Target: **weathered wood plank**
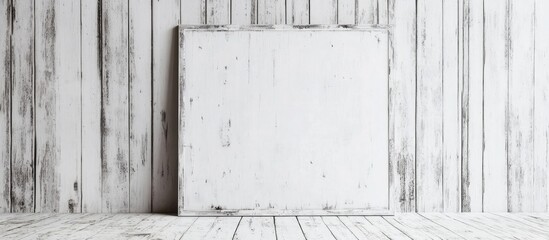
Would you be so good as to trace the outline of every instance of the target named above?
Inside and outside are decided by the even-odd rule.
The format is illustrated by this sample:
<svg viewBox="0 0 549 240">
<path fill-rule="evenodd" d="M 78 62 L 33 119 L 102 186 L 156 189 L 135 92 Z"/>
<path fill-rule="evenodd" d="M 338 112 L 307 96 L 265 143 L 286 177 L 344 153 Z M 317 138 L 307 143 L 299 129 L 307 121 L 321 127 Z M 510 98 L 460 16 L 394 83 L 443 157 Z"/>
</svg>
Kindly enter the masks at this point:
<svg viewBox="0 0 549 240">
<path fill-rule="evenodd" d="M 377 216 L 371 216 L 366 217 L 366 218 L 368 222 L 369 222 L 382 232 L 382 233 L 390 239 L 411 239 L 406 233 L 397 228 L 388 221 L 383 217 Z"/>
<path fill-rule="evenodd" d="M 8 231 L 0 233 L 0 238 L 5 239 L 37 239 L 41 235 L 53 231 L 60 226 L 62 226 L 65 222 L 82 217 L 82 214 L 54 214 L 49 217 L 38 220 L 31 223 L 15 229 Z"/>
<path fill-rule="evenodd" d="M 171 1 L 171 3 L 162 3 L 174 6 L 176 6 L 179 4 L 180 8 L 181 18 L 181 24 L 206 24 L 206 0 L 186 0 L 184 1 Z M 232 0 L 233 4 L 232 9 L 232 18 L 237 22 L 244 17 L 241 11 L 244 6 L 236 6 L 244 3 L 239 1 L 255 1 L 253 0 Z M 157 31 L 154 28 L 153 31 Z M 160 4 L 159 2 L 155 4 Z"/>
<path fill-rule="evenodd" d="M 385 239 L 387 240 L 391 238 L 386 236 L 383 232 L 364 217 L 360 216 L 339 216 L 339 218 L 343 223 L 353 234 L 356 238 L 361 239 Z"/>
<path fill-rule="evenodd" d="M 156 214 L 148 217 L 144 219 L 140 222 L 133 226 L 128 227 L 122 232 L 117 235 L 116 238 L 123 239 L 148 239 L 152 235 L 160 231 L 166 227 L 173 221 L 176 216 L 156 215 Z"/>
<path fill-rule="evenodd" d="M 391 0 L 378 0 L 377 4 L 378 4 L 377 10 L 378 10 L 377 18 L 377 23 L 383 25 L 388 24 L 389 18 L 389 5 Z"/>
<path fill-rule="evenodd" d="M 549 107 L 549 69 L 549 32 L 549 17 L 547 13 L 549 10 L 549 1 L 535 0 L 535 47 L 534 55 L 535 60 L 534 73 L 535 80 L 534 87 L 535 88 L 534 109 L 534 184 L 533 188 L 534 194 L 534 211 L 545 212 L 549 211 Z"/>
<path fill-rule="evenodd" d="M 513 236 L 520 236 L 520 239 L 545 239 L 549 238 L 549 233 L 547 229 L 533 227 L 525 221 L 518 218 L 508 217 L 505 215 L 501 216 L 501 215 L 490 214 L 484 213 L 480 217 L 488 221 L 493 225 L 498 225 L 503 228 L 505 232 L 513 232 L 516 234 Z"/>
<path fill-rule="evenodd" d="M 309 7 L 309 0 L 286 0 L 286 22 L 287 24 L 291 24 L 300 25 L 309 24 L 310 20 Z"/>
<path fill-rule="evenodd" d="M 26 1 L 12 1 L 13 6 L 12 11 L 11 66 L 12 72 L 11 99 L 11 140 L 11 212 L 34 212 L 34 176 L 35 166 L 34 162 L 35 144 L 35 129 L 34 68 L 34 1 Z"/>
<path fill-rule="evenodd" d="M 196 217 L 178 217 L 173 221 L 171 222 L 165 227 L 159 231 L 149 236 L 149 239 L 164 239 L 179 240 L 190 227 L 197 219 Z"/>
<path fill-rule="evenodd" d="M 153 1 L 153 121 L 153 149 L 152 212 L 174 212 L 177 208 L 177 140 L 178 136 L 177 123 L 178 104 L 177 103 L 178 87 L 177 76 L 178 56 L 177 52 L 178 40 L 178 30 L 177 25 L 180 19 L 180 8 L 179 1 Z"/>
<path fill-rule="evenodd" d="M 129 127 L 128 66 L 128 1 L 119 0 L 113 1 L 103 1 L 101 6 L 102 14 L 102 108 L 101 112 L 102 124 L 101 148 L 102 152 L 102 212 L 129 212 L 129 206 Z"/>
<path fill-rule="evenodd" d="M 403 232 L 408 236 L 413 239 L 461 239 L 463 238 L 450 230 L 446 229 L 435 223 L 415 213 L 408 213 L 404 214 L 400 214 L 393 217 L 384 217 L 389 223 Z"/>
<path fill-rule="evenodd" d="M 355 20 L 356 0 L 338 0 L 337 3 L 337 24 L 354 24 Z"/>
<path fill-rule="evenodd" d="M 36 212 L 54 212 L 69 213 L 81 212 L 81 174 L 81 101 L 80 40 L 80 24 L 65 24 L 80 21 L 80 3 L 75 1 L 52 1 L 36 1 L 35 10 L 37 23 L 35 27 L 36 51 L 35 63 L 36 79 L 36 152 Z"/>
<path fill-rule="evenodd" d="M 416 2 L 408 1 L 389 0 L 389 24 L 394 26 L 390 34 L 391 45 L 390 50 L 389 99 L 389 162 L 391 189 L 390 207 L 393 211 L 402 212 L 413 212 L 416 208 L 415 202 L 416 197 L 415 190 L 416 183 L 415 170 L 415 129 L 416 79 Z"/>
<path fill-rule="evenodd" d="M 511 220 L 512 224 L 518 227 L 545 237 L 545 238 L 549 238 L 549 224 L 546 222 L 541 222 L 537 221 L 530 217 L 523 214 L 503 213 L 488 213 L 491 217 L 502 218 L 506 219 Z"/>
<path fill-rule="evenodd" d="M 12 219 L 7 219 L 9 220 L 3 221 L 0 225 L 0 235 L 3 235 L 9 233 L 9 232 L 26 226 L 37 222 L 50 217 L 52 216 L 52 214 L 34 213 L 30 214 L 17 214 L 18 216 Z"/>
<path fill-rule="evenodd" d="M 256 24 L 258 20 L 257 18 L 258 8 L 257 10 L 258 4 L 257 0 L 232 0 L 231 11 L 231 24 L 239 25 L 243 25 Z M 182 23 L 185 24 L 186 23 L 185 19 L 182 19 Z"/>
<path fill-rule="evenodd" d="M 277 239 L 274 221 L 274 217 L 243 217 L 238 226 L 234 235 L 233 239 L 237 240 L 260 239 Z"/>
<path fill-rule="evenodd" d="M 152 166 L 152 115 L 152 68 L 147 66 L 152 66 L 152 49 L 151 2 L 146 0 L 133 0 L 129 2 L 129 38 L 128 42 L 129 46 L 128 54 L 129 68 L 129 157 L 130 170 L 129 173 L 130 185 L 129 196 L 130 194 L 129 209 L 130 212 L 151 212 Z"/>
<path fill-rule="evenodd" d="M 337 24 L 337 0 L 318 0 L 314 1 L 309 1 L 309 13 L 310 19 L 309 17 L 310 24 Z"/>
<path fill-rule="evenodd" d="M 12 64 L 11 57 L 11 38 L 12 22 L 11 1 L 0 1 L 0 19 L 4 19 L 0 23 L 0 64 L 1 68 L 0 73 L 0 165 L 5 166 L 0 169 L 0 213 L 5 213 L 10 212 L 11 206 L 11 177 L 10 173 L 11 169 L 11 112 L 11 68 Z"/>
<path fill-rule="evenodd" d="M 519 1 L 515 0 L 509 1 L 509 35 L 510 39 L 509 54 L 509 88 L 508 99 L 509 103 L 508 112 L 508 189 L 508 210 L 512 212 L 522 211 L 526 212 L 530 212 L 534 210 L 534 199 L 533 176 L 534 158 L 533 154 L 534 148 L 534 136 L 533 132 L 534 114 L 534 13 L 534 0 Z"/>
<path fill-rule="evenodd" d="M 125 217 L 121 220 L 117 218 L 109 218 L 109 223 L 105 226 L 100 226 L 99 232 L 97 229 L 93 235 L 85 239 L 105 239 L 114 238 L 119 239 L 124 237 L 122 237 L 126 230 L 130 229 L 138 225 L 143 221 L 152 216 L 152 214 L 119 214 Z"/>
<path fill-rule="evenodd" d="M 439 225 L 449 230 L 466 239 L 498 239 L 497 237 L 484 231 L 482 228 L 476 228 L 454 219 L 449 217 L 442 213 L 421 213 L 419 214 Z"/>
<path fill-rule="evenodd" d="M 442 33 L 442 100 L 443 104 L 442 109 L 442 119 L 443 123 L 442 130 L 442 167 L 443 211 L 448 212 L 459 212 L 461 205 L 460 201 L 461 197 L 461 187 L 460 183 L 461 165 L 461 138 L 460 117 L 461 113 L 459 93 L 458 60 L 458 44 L 459 46 L 458 31 L 459 24 L 458 17 L 458 1 L 454 0 L 443 0 L 442 5 L 443 26 Z"/>
<path fill-rule="evenodd" d="M 333 236 L 329 229 L 323 222 L 321 217 L 298 217 L 299 222 L 306 239 L 320 239 L 318 240 L 327 239 L 336 239 L 334 235 Z"/>
<path fill-rule="evenodd" d="M 194 222 L 181 239 L 190 239 L 188 240 L 197 239 L 229 239 L 233 237 L 241 220 L 241 217 L 200 217 Z"/>
<path fill-rule="evenodd" d="M 104 231 L 108 227 L 122 221 L 131 221 L 132 218 L 127 214 L 109 214 L 111 217 L 106 218 L 101 221 L 88 225 L 84 226 L 84 227 L 70 233 L 68 233 L 67 239 L 87 239 L 95 235 Z"/>
<path fill-rule="evenodd" d="M 482 82 L 483 72 L 482 64 L 483 56 L 483 6 L 481 1 L 465 0 L 464 13 L 465 20 L 463 40 L 464 42 L 464 69 L 462 95 L 462 169 L 461 181 L 462 191 L 461 207 L 463 212 L 477 212 L 482 211 L 482 189 L 483 183 L 482 179 L 483 147 L 483 86 Z"/>
<path fill-rule="evenodd" d="M 484 170 L 483 177 L 484 182 L 483 199 L 483 207 L 484 211 L 507 211 L 507 124 L 508 60 L 508 1 L 503 2 L 496 0 L 484 0 L 484 50 L 485 54 L 484 59 L 484 101 L 484 153 L 483 157 L 484 161 L 483 166 Z"/>
<path fill-rule="evenodd" d="M 278 240 L 305 240 L 305 238 L 300 225 L 296 217 L 275 217 L 276 236 Z"/>
<path fill-rule="evenodd" d="M 416 178 L 417 200 L 417 211 L 443 211 L 442 159 L 443 129 L 443 114 L 442 95 L 443 91 L 442 72 L 442 32 L 442 1 L 430 0 L 418 0 L 417 5 L 417 28 L 418 35 L 417 46 L 417 75 L 416 138 L 416 158 L 417 174 Z"/>
<path fill-rule="evenodd" d="M 40 239 L 75 239 L 70 236 L 78 232 L 87 227 L 89 227 L 107 220 L 115 216 L 112 214 L 88 214 L 84 216 L 67 222 L 63 224 L 57 228 L 45 234 L 40 235 Z"/>
<path fill-rule="evenodd" d="M 444 214 L 450 218 L 470 226 L 477 229 L 484 231 L 494 236 L 498 239 L 521 239 L 522 235 L 520 234 L 517 235 L 514 231 L 504 228 L 501 224 L 490 221 L 483 218 L 481 214 L 477 213 L 448 213 Z"/>
<path fill-rule="evenodd" d="M 355 15 L 356 13 L 355 22 L 357 24 L 377 24 L 378 22 L 378 0 L 356 0 L 356 6 Z"/>
<path fill-rule="evenodd" d="M 257 23 L 264 25 L 281 24 L 285 24 L 286 20 L 286 0 L 257 0 L 257 15 L 258 19 Z"/>
<path fill-rule="evenodd" d="M 207 1 L 206 6 L 206 24 L 215 25 L 219 25 L 230 24 L 231 15 L 230 10 L 231 12 L 230 0 L 205 0 Z"/>
<path fill-rule="evenodd" d="M 322 220 L 324 223 L 328 228 L 333 236 L 337 239 L 358 239 L 352 231 L 336 216 L 330 216 L 326 217 L 322 217 Z"/>
<path fill-rule="evenodd" d="M 102 170 L 101 141 L 101 78 L 102 57 L 101 44 L 101 10 L 99 1 L 81 1 L 81 7 L 86 10 L 81 12 L 81 46 L 82 82 L 81 86 L 82 110 L 82 170 L 82 212 L 101 212 L 101 192 Z"/>
</svg>

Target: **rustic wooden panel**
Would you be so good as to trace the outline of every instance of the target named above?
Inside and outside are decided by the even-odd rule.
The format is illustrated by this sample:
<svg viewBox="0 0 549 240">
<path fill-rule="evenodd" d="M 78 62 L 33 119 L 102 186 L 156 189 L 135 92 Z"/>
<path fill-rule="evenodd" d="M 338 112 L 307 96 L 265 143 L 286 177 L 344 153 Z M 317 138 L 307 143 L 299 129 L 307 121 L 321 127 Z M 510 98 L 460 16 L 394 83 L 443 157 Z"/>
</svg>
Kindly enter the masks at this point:
<svg viewBox="0 0 549 240">
<path fill-rule="evenodd" d="M 416 210 L 415 201 L 415 187 L 416 183 L 415 168 L 415 126 L 416 78 L 416 6 L 415 2 L 407 1 L 391 0 L 389 7 L 390 12 L 389 17 L 389 24 L 394 26 L 390 34 L 391 40 L 390 59 L 389 102 L 389 152 L 390 160 L 389 164 L 391 185 L 391 208 L 395 211 L 412 212 Z"/>
<path fill-rule="evenodd" d="M 209 24 L 217 25 L 230 24 L 231 19 L 231 15 L 230 12 L 231 6 L 230 4 L 231 0 L 205 0 L 207 1 L 206 6 L 206 23 Z"/>
<path fill-rule="evenodd" d="M 441 22 L 442 16 L 442 1 L 430 0 L 419 0 L 417 4 L 417 30 L 418 34 L 417 47 L 417 70 L 416 143 L 417 210 L 427 212 L 443 210 L 442 160 L 443 128 L 442 122 L 443 118 L 443 103 L 442 59 L 443 55 L 442 48 L 443 27 Z"/>
<path fill-rule="evenodd" d="M 483 175 L 484 184 L 483 197 L 483 207 L 484 211 L 494 211 L 498 212 L 507 211 L 507 128 L 508 56 L 508 3 L 496 0 L 484 0 L 484 50 L 485 54 L 484 59 L 484 123 L 484 153 L 483 157 L 484 161 L 483 166 L 484 170 Z"/>
<path fill-rule="evenodd" d="M 102 212 L 129 212 L 130 186 L 129 177 L 129 120 L 128 75 L 129 71 L 128 54 L 128 2 L 122 0 L 102 1 L 102 108 L 101 113 L 102 137 Z"/>
<path fill-rule="evenodd" d="M 174 6 L 180 5 L 181 21 L 182 24 L 206 24 L 206 0 L 188 0 L 180 1 L 176 0 L 172 0 L 168 3 L 153 3 L 153 5 L 158 4 L 170 4 Z M 243 9 L 234 5 L 241 3 L 238 1 L 256 1 L 254 0 L 232 0 L 233 4 L 232 9 L 232 17 L 238 21 L 244 17 L 241 11 L 239 11 Z M 157 29 L 153 27 L 153 32 Z M 173 24 L 168 25 L 172 26 Z"/>
<path fill-rule="evenodd" d="M 64 24 L 64 23 L 80 21 L 80 2 L 69 0 L 56 1 L 49 0 L 36 2 L 35 10 L 37 21 L 35 28 L 36 50 L 35 64 L 36 74 L 36 185 L 35 199 L 37 212 L 81 212 L 81 143 L 81 109 L 80 32 L 80 24 Z"/>
<path fill-rule="evenodd" d="M 356 0 L 356 24 L 377 24 L 378 22 L 378 0 Z"/>
<path fill-rule="evenodd" d="M 337 23 L 340 24 L 354 24 L 355 20 L 356 0 L 338 0 L 337 3 Z"/>
<path fill-rule="evenodd" d="M 257 0 L 231 0 L 231 24 L 242 25 L 257 24 L 257 7 L 258 3 Z M 185 24 L 187 23 L 186 19 L 182 18 L 182 23 Z M 183 4 L 184 0 L 182 3 Z"/>
<path fill-rule="evenodd" d="M 286 23 L 289 24 L 294 24 L 298 25 L 309 24 L 310 17 L 309 10 L 309 0 L 286 0 Z"/>
<path fill-rule="evenodd" d="M 182 89 L 180 103 L 180 165 L 183 170 L 180 182 L 180 210 L 199 211 L 230 209 L 280 210 L 284 209 L 309 210 L 388 209 L 388 190 L 388 81 L 387 33 L 380 30 L 290 30 L 245 31 L 183 30 L 182 35 L 180 67 Z M 299 65 L 300 62 L 313 62 L 317 64 Z"/>
<path fill-rule="evenodd" d="M 390 0 L 378 0 L 378 16 L 377 23 L 382 25 L 387 24 L 388 24 L 389 18 L 389 4 Z"/>
<path fill-rule="evenodd" d="M 286 0 L 257 0 L 257 10 L 258 24 L 266 25 L 273 24 L 285 24 L 286 18 Z"/>
<path fill-rule="evenodd" d="M 310 19 L 309 17 L 310 24 L 337 24 L 337 13 L 338 0 L 317 0 L 315 1 L 309 1 L 309 9 Z"/>
<path fill-rule="evenodd" d="M 533 126 L 534 118 L 534 23 L 534 0 L 521 1 L 511 0 L 509 3 L 509 35 L 510 39 L 509 54 L 509 93 L 508 97 L 509 103 L 508 121 L 509 126 L 508 133 L 508 210 L 513 212 L 520 211 L 530 212 L 533 211 L 534 196 L 533 192 L 534 142 Z"/>
<path fill-rule="evenodd" d="M 11 147 L 11 77 L 11 35 L 12 25 L 11 2 L 12 1 L 0 1 L 0 18 L 5 20 L 0 21 L 0 65 L 2 69 L 0 72 L 0 152 L 0 165 L 5 166 L 0 169 L 0 213 L 10 212 L 11 192 L 10 193 L 11 185 L 10 165 Z"/>
<path fill-rule="evenodd" d="M 462 193 L 462 211 L 467 212 L 473 211 L 474 212 L 482 211 L 483 179 L 482 180 L 483 170 L 483 73 L 483 5 L 481 1 L 465 0 L 464 15 L 465 19 L 464 30 L 464 68 L 462 96 L 462 173 L 461 177 Z"/>
<path fill-rule="evenodd" d="M 12 90 L 11 92 L 12 104 L 11 151 L 11 212 L 30 212 L 34 211 L 34 169 L 35 135 L 34 83 L 34 1 L 26 0 L 24 1 L 13 1 L 13 10 L 11 47 Z"/>
<path fill-rule="evenodd" d="M 549 107 L 549 69 L 549 32 L 549 16 L 545 13 L 549 11 L 549 1 L 536 0 L 535 5 L 535 57 L 534 75 L 535 79 L 534 132 L 534 197 L 534 211 L 538 211 L 545 212 L 549 210 L 549 178 L 548 174 L 549 162 Z"/>
<path fill-rule="evenodd" d="M 178 40 L 178 26 L 181 15 L 186 15 L 191 8 L 180 9 L 179 0 L 172 0 L 170 1 L 153 1 L 153 63 L 152 67 L 153 75 L 153 153 L 152 212 L 175 212 L 177 208 L 177 140 L 178 136 L 177 121 L 177 97 L 178 87 L 177 76 L 178 56 L 177 52 Z M 190 22 L 191 25 L 197 22 Z"/>
<path fill-rule="evenodd" d="M 144 66 L 152 66 L 152 34 L 151 17 L 152 9 L 150 1 L 146 0 L 133 0 L 129 2 L 129 33 L 128 37 L 129 51 L 128 55 L 129 61 L 129 131 L 129 157 L 130 169 L 129 173 L 130 183 L 130 196 L 129 207 L 131 212 L 151 212 L 152 162 L 152 115 L 152 68 Z"/>
<path fill-rule="evenodd" d="M 443 0 L 443 9 L 442 13 L 443 21 L 442 48 L 442 92 L 443 112 L 442 120 L 443 124 L 442 133 L 442 169 L 443 177 L 442 181 L 443 195 L 443 211 L 448 212 L 459 212 L 461 205 L 460 201 L 461 197 L 460 175 L 461 173 L 461 130 L 460 126 L 461 104 L 459 96 L 460 91 L 459 86 L 460 82 L 458 77 L 458 29 L 459 25 L 458 16 L 458 1 L 452 0 Z"/>
<path fill-rule="evenodd" d="M 101 212 L 101 186 L 102 176 L 101 135 L 101 70 L 102 65 L 101 36 L 101 8 L 99 1 L 81 1 L 81 7 L 86 10 L 81 12 L 81 43 L 82 85 L 81 89 L 82 105 L 82 187 L 82 212 Z"/>
</svg>

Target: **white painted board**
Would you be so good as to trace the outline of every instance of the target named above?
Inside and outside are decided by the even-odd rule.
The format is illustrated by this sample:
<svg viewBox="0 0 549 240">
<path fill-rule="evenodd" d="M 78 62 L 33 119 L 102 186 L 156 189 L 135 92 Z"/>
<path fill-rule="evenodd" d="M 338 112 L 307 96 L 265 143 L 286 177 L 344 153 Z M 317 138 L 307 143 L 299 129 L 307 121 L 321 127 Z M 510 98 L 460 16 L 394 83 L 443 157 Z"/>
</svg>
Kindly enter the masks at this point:
<svg viewBox="0 0 549 240">
<path fill-rule="evenodd" d="M 314 27 L 306 28 L 282 27 L 278 29 L 264 28 L 191 27 L 180 30 L 179 166 L 179 213 L 187 215 L 191 212 L 212 212 L 237 214 L 240 209 L 252 214 L 264 211 L 312 211 L 357 211 L 364 213 L 388 209 L 388 35 L 387 29 Z"/>
</svg>

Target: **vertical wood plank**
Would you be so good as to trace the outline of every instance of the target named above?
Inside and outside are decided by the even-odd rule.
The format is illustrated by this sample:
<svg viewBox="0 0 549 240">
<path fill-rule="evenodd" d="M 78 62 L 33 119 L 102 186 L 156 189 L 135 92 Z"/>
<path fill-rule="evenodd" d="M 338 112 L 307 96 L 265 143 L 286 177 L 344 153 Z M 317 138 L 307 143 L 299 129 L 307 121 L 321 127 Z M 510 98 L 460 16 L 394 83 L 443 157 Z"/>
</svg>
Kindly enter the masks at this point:
<svg viewBox="0 0 549 240">
<path fill-rule="evenodd" d="M 286 0 L 286 23 L 289 24 L 301 25 L 305 24 L 309 24 L 310 17 L 309 6 L 309 0 Z"/>
<path fill-rule="evenodd" d="M 535 57 L 535 79 L 534 132 L 534 198 L 534 211 L 545 212 L 549 210 L 549 170 L 549 107 L 549 70 L 549 33 L 549 15 L 545 13 L 549 12 L 549 1 L 536 0 L 535 5 Z"/>
<path fill-rule="evenodd" d="M 258 4 L 257 0 L 231 0 L 231 24 L 242 25 L 246 25 L 253 24 L 257 23 L 257 4 Z M 185 25 L 186 19 L 182 18 L 182 23 Z M 182 16 L 185 15 L 182 9 Z M 182 3 L 183 4 L 184 0 Z"/>
<path fill-rule="evenodd" d="M 285 0 L 257 0 L 257 10 L 258 24 L 268 25 L 273 24 L 284 24 L 286 20 L 285 12 L 286 10 L 286 4 Z"/>
<path fill-rule="evenodd" d="M 59 1 L 49 0 L 36 2 L 35 10 L 37 21 L 35 34 L 36 42 L 36 56 L 35 60 L 36 78 L 36 180 L 36 212 L 80 212 L 81 180 L 81 107 L 80 34 L 80 24 L 66 24 L 80 21 L 80 1 L 63 0 Z"/>
<path fill-rule="evenodd" d="M 512 212 L 520 211 L 533 212 L 533 166 L 533 138 L 534 82 L 534 0 L 522 1 L 511 0 L 509 8 L 510 40 L 509 65 L 509 108 L 508 151 L 508 210 Z"/>
<path fill-rule="evenodd" d="M 102 172 L 101 143 L 101 69 L 102 65 L 101 40 L 101 10 L 100 1 L 81 1 L 81 8 L 86 11 L 81 11 L 81 47 L 82 55 L 81 59 L 82 69 L 82 85 L 81 89 L 82 103 L 82 203 L 82 212 L 101 212 L 101 186 Z"/>
<path fill-rule="evenodd" d="M 378 15 L 377 24 L 388 24 L 389 5 L 389 1 L 391 0 L 378 0 Z"/>
<path fill-rule="evenodd" d="M 102 109 L 101 113 L 102 121 L 102 137 L 102 212 L 129 212 L 129 133 L 128 74 L 128 1 L 120 0 L 102 1 Z"/>
<path fill-rule="evenodd" d="M 185 15 L 190 9 L 185 10 L 180 8 L 180 0 L 172 0 L 168 1 L 153 1 L 153 155 L 152 212 L 175 212 L 177 208 L 177 179 L 178 171 L 177 167 L 178 155 L 178 139 L 177 120 L 178 108 L 178 56 L 177 52 L 178 46 L 178 27 L 180 16 L 180 9 L 182 10 L 181 15 Z"/>
<path fill-rule="evenodd" d="M 356 0 L 356 24 L 377 24 L 378 22 L 378 0 Z"/>
<path fill-rule="evenodd" d="M 310 6 L 310 24 L 337 24 L 337 0 L 316 0 L 309 2 Z"/>
<path fill-rule="evenodd" d="M 30 212 L 34 211 L 34 144 L 35 125 L 34 96 L 34 1 L 26 0 L 24 1 L 13 1 L 12 36 L 12 56 L 11 60 L 12 74 L 12 119 L 11 178 L 11 186 L 12 190 L 11 203 L 11 212 Z"/>
<path fill-rule="evenodd" d="M 0 1 L 0 19 L 4 19 L 0 23 L 0 65 L 2 69 L 0 72 L 0 164 L 5 167 L 0 168 L 0 213 L 5 213 L 10 212 L 10 205 L 11 195 L 10 190 L 11 182 L 10 175 L 11 167 L 10 169 L 11 133 L 11 82 L 11 36 L 12 24 L 11 1 L 3 0 L 5 1 Z"/>
<path fill-rule="evenodd" d="M 441 21 L 442 17 L 442 1 L 432 0 L 419 0 L 417 3 L 417 30 L 418 34 L 417 57 L 417 108 L 416 135 L 417 195 L 417 210 L 430 212 L 433 211 L 441 211 L 443 207 L 442 188 L 442 106 L 442 40 L 442 25 Z"/>
<path fill-rule="evenodd" d="M 483 67 L 483 5 L 482 1 L 466 0 L 464 10 L 465 23 L 464 28 L 464 68 L 462 96 L 462 180 L 462 211 L 467 212 L 473 211 L 474 212 L 482 211 L 482 200 L 483 177 L 482 166 L 483 158 L 482 154 L 483 146 Z"/>
<path fill-rule="evenodd" d="M 508 59 L 508 29 L 507 20 L 508 6 L 507 1 L 489 0 L 484 0 L 484 50 L 485 54 L 484 59 L 484 124 L 484 151 L 483 155 L 484 163 L 484 175 L 483 210 L 489 212 L 503 212 L 507 211 L 507 143 L 506 141 L 507 125 Z"/>
<path fill-rule="evenodd" d="M 207 1 L 206 8 L 206 23 L 212 25 L 219 25 L 230 24 L 231 18 L 230 10 L 231 8 L 230 4 L 230 0 L 205 0 Z"/>
<path fill-rule="evenodd" d="M 205 9 L 207 0 L 185 0 L 183 1 L 174 1 L 180 3 L 181 24 L 206 24 L 206 18 Z M 239 21 L 244 17 L 240 11 L 245 6 L 241 6 L 236 7 L 235 4 L 239 4 L 240 5 L 241 1 L 256 1 L 254 0 L 232 0 L 233 4 L 233 13 L 232 17 Z M 236 12 L 240 13 L 235 15 Z"/>
<path fill-rule="evenodd" d="M 442 50 L 443 55 L 442 62 L 442 76 L 443 92 L 442 96 L 443 108 L 443 130 L 442 148 L 443 196 L 443 210 L 446 212 L 460 212 L 460 200 L 461 196 L 460 191 L 461 144 L 460 137 L 461 137 L 460 120 L 459 84 L 458 73 L 458 1 L 452 0 L 443 0 L 442 21 L 443 21 Z"/>
<path fill-rule="evenodd" d="M 389 153 L 390 159 L 389 164 L 391 184 L 391 207 L 394 211 L 403 212 L 415 211 L 415 187 L 416 183 L 415 178 L 415 113 L 416 91 L 416 2 L 408 1 L 390 0 L 389 24 L 395 27 L 390 33 L 391 46 L 390 50 L 389 101 Z"/>
<path fill-rule="evenodd" d="M 130 143 L 129 150 L 130 172 L 130 200 L 129 204 L 130 212 L 151 212 L 152 162 L 152 138 L 151 134 L 152 124 L 151 122 L 152 118 L 152 67 L 152 39 L 151 12 L 152 14 L 151 2 L 147 0 L 131 0 L 129 4 L 129 81 L 130 87 L 129 98 L 130 104 L 129 109 L 130 113 L 129 118 L 129 139 Z"/>
<path fill-rule="evenodd" d="M 337 12 L 338 10 L 337 17 L 337 23 L 340 24 L 354 24 L 355 20 L 356 0 L 338 0 L 337 3 Z"/>
</svg>

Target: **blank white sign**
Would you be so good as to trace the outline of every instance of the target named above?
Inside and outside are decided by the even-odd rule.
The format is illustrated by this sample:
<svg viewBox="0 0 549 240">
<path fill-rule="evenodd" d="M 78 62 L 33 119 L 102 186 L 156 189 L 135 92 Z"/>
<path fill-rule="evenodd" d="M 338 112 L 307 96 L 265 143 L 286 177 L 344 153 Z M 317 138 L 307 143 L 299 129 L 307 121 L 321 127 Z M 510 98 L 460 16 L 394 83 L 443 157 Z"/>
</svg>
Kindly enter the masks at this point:
<svg viewBox="0 0 549 240">
<path fill-rule="evenodd" d="M 364 213 L 388 209 L 389 186 L 388 179 L 388 34 L 386 29 L 336 28 L 277 29 L 181 28 L 180 47 L 179 189 L 179 209 L 181 215 L 203 213 L 257 214 L 272 213 L 312 214 L 317 213 Z"/>
</svg>

